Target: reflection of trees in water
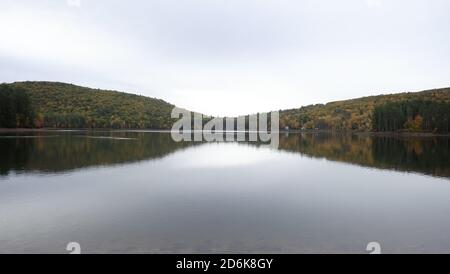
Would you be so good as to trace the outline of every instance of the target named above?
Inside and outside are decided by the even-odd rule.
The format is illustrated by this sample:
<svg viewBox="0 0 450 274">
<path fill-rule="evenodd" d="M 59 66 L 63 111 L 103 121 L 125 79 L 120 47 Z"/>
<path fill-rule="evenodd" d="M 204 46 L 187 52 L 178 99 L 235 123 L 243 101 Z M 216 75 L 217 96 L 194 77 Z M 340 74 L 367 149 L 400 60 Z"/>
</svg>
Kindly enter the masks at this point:
<svg viewBox="0 0 450 274">
<path fill-rule="evenodd" d="M 450 138 L 446 137 L 422 137 L 378 136 L 343 134 L 324 134 L 293 134 L 280 136 L 280 150 L 298 152 L 313 157 L 325 158 L 329 160 L 345 162 L 366 166 L 378 168 L 417 172 L 435 176 L 450 177 Z"/>
<path fill-rule="evenodd" d="M 412 138 L 402 139 L 382 137 L 379 137 L 375 139 L 373 147 L 373 154 L 381 168 L 389 168 L 402 170 L 415 171 L 438 176 L 450 177 L 450 138 L 434 138 L 420 139 Z"/>
<path fill-rule="evenodd" d="M 98 132 L 87 134 L 90 136 L 104 136 L 113 138 L 87 138 L 83 135 L 74 133 L 60 134 L 55 137 L 44 138 L 45 134 L 40 138 L 4 138 L 0 139 L 0 151 L 2 151 L 0 158 L 0 175 L 6 175 L 10 170 L 21 171 L 25 171 L 58 172 L 86 167 L 127 163 L 151 159 L 160 158 L 179 149 L 196 144 L 192 142 L 186 143 L 173 141 L 169 133 L 157 133 L 121 132 Z"/>
<path fill-rule="evenodd" d="M 0 175 L 6 175 L 12 170 L 20 172 L 25 171 L 59 172 L 94 166 L 121 164 L 160 158 L 166 155 L 187 147 L 200 144 L 196 142 L 174 142 L 169 133 L 119 132 L 110 132 L 73 133 L 34 133 L 43 138 L 0 138 Z M 450 138 L 442 137 L 429 137 L 425 138 L 411 137 L 386 137 L 365 135 L 312 133 L 280 135 L 280 150 L 303 154 L 308 156 L 378 168 L 405 171 L 412 171 L 435 176 L 450 177 Z M 99 137 L 129 138 L 131 139 L 86 138 L 83 134 Z M 247 143 L 253 146 L 258 146 L 262 143 Z"/>
</svg>

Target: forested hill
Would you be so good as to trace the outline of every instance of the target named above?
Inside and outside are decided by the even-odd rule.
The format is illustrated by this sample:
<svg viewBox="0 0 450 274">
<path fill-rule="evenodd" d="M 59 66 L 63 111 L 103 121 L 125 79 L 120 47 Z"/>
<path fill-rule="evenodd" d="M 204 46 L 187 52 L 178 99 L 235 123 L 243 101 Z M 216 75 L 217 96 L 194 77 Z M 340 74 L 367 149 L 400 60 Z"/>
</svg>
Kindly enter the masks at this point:
<svg viewBox="0 0 450 274">
<path fill-rule="evenodd" d="M 19 82 L 0 85 L 0 128 L 23 128 L 27 127 L 40 128 L 44 127 L 57 128 L 106 128 L 129 129 L 170 129 L 174 121 L 171 117 L 171 111 L 175 106 L 162 100 L 120 92 L 87 88 L 69 84 L 50 82 Z M 445 88 L 418 92 L 373 96 L 356 99 L 307 106 L 296 109 L 284 110 L 280 112 L 280 129 L 303 129 L 373 131 L 417 131 L 449 133 L 450 125 L 450 88 Z M 204 123 L 211 118 L 204 118 Z"/>
<path fill-rule="evenodd" d="M 18 82 L 11 84 L 0 84 L 0 127 L 44 127 L 67 128 L 99 128 L 168 129 L 172 128 L 171 112 L 174 106 L 162 100 L 137 95 L 114 91 L 86 88 L 70 84 L 51 82 Z M 17 118 L 10 116 L 14 112 L 18 112 Z M 14 111 L 14 107 L 19 108 Z"/>
<path fill-rule="evenodd" d="M 299 129 L 342 130 L 371 131 L 419 131 L 449 133 L 450 124 L 450 88 L 443 88 L 418 92 L 410 92 L 386 95 L 372 96 L 349 100 L 333 102 L 325 104 L 310 105 L 296 109 L 285 110 L 280 113 L 280 128 Z"/>
</svg>

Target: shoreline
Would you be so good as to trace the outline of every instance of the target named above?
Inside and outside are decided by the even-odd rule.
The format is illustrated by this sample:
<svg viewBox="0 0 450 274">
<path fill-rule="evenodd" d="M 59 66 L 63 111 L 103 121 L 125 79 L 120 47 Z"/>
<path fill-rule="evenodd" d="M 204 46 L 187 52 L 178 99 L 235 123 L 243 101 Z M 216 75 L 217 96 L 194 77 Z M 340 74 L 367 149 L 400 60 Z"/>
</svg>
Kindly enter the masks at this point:
<svg viewBox="0 0 450 274">
<path fill-rule="evenodd" d="M 94 128 L 84 128 L 74 129 L 52 128 L 0 128 L 0 133 L 3 132 L 46 132 L 53 131 L 66 132 L 87 131 L 93 131 L 100 132 L 105 131 L 126 132 L 170 132 L 170 130 L 160 129 L 122 129 Z"/>
<path fill-rule="evenodd" d="M 279 133 L 296 133 L 312 133 L 316 134 L 320 133 L 333 134 L 347 134 L 360 135 L 379 136 L 396 137 L 394 136 L 407 137 L 450 137 L 450 133 L 447 134 L 443 133 L 421 132 L 376 132 L 368 131 L 370 132 L 358 131 L 344 131 L 322 130 L 280 130 Z M 0 133 L 29 132 L 48 132 L 52 131 L 67 132 L 86 131 L 105 132 L 148 132 L 169 132 L 172 130 L 164 129 L 127 129 L 87 128 L 72 129 L 52 128 L 0 128 Z"/>
<path fill-rule="evenodd" d="M 329 130 L 288 130 L 290 131 L 283 130 L 282 133 L 313 133 L 318 134 L 316 133 L 337 134 L 348 134 L 359 135 L 382 136 L 399 136 L 422 137 L 450 137 L 450 133 L 442 133 L 422 132 L 405 132 L 407 131 L 399 132 L 388 131 L 386 132 L 362 131 L 357 131 L 345 130 L 341 131 Z"/>
</svg>

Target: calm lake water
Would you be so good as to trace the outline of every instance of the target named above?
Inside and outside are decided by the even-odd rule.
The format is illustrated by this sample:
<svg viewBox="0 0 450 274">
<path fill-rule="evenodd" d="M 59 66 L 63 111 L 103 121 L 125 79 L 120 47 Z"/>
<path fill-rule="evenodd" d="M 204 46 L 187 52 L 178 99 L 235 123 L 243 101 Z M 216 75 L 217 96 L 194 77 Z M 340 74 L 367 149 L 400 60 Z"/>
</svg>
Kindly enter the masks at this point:
<svg viewBox="0 0 450 274">
<path fill-rule="evenodd" d="M 0 253 L 67 253 L 66 244 L 73 241 L 79 242 L 83 253 L 347 253 L 367 253 L 366 247 L 369 242 L 379 242 L 384 253 L 410 253 L 429 252 L 450 253 L 450 139 L 446 137 L 408 138 L 359 135 L 305 134 L 282 134 L 279 149 L 271 149 L 255 143 L 174 143 L 169 133 L 143 132 L 126 132 L 49 131 L 29 133 L 0 133 Z"/>
</svg>

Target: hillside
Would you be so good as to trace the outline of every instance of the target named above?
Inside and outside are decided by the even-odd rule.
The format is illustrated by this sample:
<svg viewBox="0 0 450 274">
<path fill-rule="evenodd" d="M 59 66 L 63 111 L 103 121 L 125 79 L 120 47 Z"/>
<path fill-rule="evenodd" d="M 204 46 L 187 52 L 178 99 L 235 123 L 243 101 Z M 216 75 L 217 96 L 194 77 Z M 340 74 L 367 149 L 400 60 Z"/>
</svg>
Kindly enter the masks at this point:
<svg viewBox="0 0 450 274">
<path fill-rule="evenodd" d="M 29 98 L 34 115 L 31 119 L 34 127 L 79 128 L 129 128 L 142 129 L 146 128 L 159 129 L 170 129 L 172 125 L 172 121 L 170 117 L 171 112 L 174 106 L 162 100 L 137 95 L 114 91 L 86 88 L 70 84 L 50 82 L 18 82 L 12 84 L 2 85 L 0 88 L 3 90 L 7 89 L 14 90 L 18 93 L 25 93 Z M 31 126 L 30 122 L 23 124 L 17 126 Z"/>
<path fill-rule="evenodd" d="M 86 88 L 70 84 L 50 82 L 19 82 L 0 85 L 0 127 L 14 128 L 21 127 L 84 128 L 148 129 L 171 129 L 174 120 L 169 117 L 174 105 L 161 100 L 122 92 Z M 284 110 L 280 112 L 280 126 L 283 130 L 287 127 L 292 130 L 301 129 L 315 129 L 341 131 L 345 130 L 364 131 L 422 131 L 448 133 L 450 126 L 450 88 L 445 88 L 419 92 L 372 96 L 349 100 L 306 106 L 296 109 Z M 210 119 L 205 117 L 204 123 Z"/>
<path fill-rule="evenodd" d="M 288 127 L 291 129 L 315 129 L 338 130 L 377 131 L 394 131 L 398 130 L 425 131 L 437 131 L 448 132 L 450 119 L 450 88 L 444 88 L 417 92 L 411 92 L 386 95 L 372 96 L 349 100 L 332 102 L 325 104 L 310 105 L 297 109 L 283 110 L 280 114 L 280 128 Z"/>
</svg>

